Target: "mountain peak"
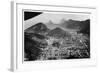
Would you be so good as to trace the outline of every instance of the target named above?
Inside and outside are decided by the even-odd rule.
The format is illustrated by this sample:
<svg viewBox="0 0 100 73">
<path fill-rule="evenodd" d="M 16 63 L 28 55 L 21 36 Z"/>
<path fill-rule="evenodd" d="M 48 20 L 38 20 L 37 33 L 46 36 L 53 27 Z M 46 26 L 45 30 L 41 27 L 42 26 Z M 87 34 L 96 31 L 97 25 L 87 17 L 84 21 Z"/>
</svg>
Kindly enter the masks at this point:
<svg viewBox="0 0 100 73">
<path fill-rule="evenodd" d="M 25 32 L 32 33 L 44 33 L 48 31 L 49 30 L 45 24 L 41 22 L 39 23 L 38 23 L 32 26 L 25 30 Z"/>
<path fill-rule="evenodd" d="M 59 38 L 65 38 L 67 36 L 66 31 L 65 31 L 62 29 L 58 27 L 50 31 L 47 35 L 52 37 Z"/>
<path fill-rule="evenodd" d="M 62 28 L 56 27 L 57 28 L 53 29 L 54 32 L 54 30 L 58 32 L 59 31 L 65 31 L 61 29 Z"/>
</svg>

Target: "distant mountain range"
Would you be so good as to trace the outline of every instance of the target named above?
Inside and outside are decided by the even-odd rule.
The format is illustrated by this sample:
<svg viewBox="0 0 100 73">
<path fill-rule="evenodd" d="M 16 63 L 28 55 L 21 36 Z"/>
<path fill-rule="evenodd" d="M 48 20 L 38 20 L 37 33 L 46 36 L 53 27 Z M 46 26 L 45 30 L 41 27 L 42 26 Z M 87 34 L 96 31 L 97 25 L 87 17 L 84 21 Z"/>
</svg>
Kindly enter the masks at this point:
<svg viewBox="0 0 100 73">
<path fill-rule="evenodd" d="M 63 19 L 61 23 L 60 24 L 61 26 L 71 29 L 81 29 L 84 25 L 84 27 L 88 25 L 90 25 L 90 20 L 88 19 L 83 21 L 73 20 L 72 19 L 66 20 Z"/>
<path fill-rule="evenodd" d="M 48 36 L 58 38 L 63 38 L 71 36 L 70 35 L 70 33 L 64 30 L 59 27 L 57 27 L 51 30 L 44 24 L 42 23 L 38 23 L 25 30 L 26 35 L 27 34 L 30 34 L 31 37 L 35 36 L 40 37 L 41 35 L 41 39 L 44 35 L 44 37 Z"/>
<path fill-rule="evenodd" d="M 60 24 L 60 26 L 65 28 L 68 29 L 76 30 L 77 32 L 90 35 L 90 19 L 89 19 L 82 21 L 75 20 L 69 19 L 71 20 L 64 20 L 64 18 Z"/>
<path fill-rule="evenodd" d="M 83 21 L 72 20 L 73 19 L 65 20 L 63 19 L 61 20 L 61 23 L 58 24 L 54 24 L 53 22 L 50 21 L 50 22 L 48 22 L 47 24 L 45 24 L 41 22 L 36 24 L 30 27 L 24 31 L 28 33 L 39 33 L 39 34 L 47 34 L 48 33 L 48 35 L 50 35 L 51 36 L 51 34 L 55 34 L 56 35 L 57 33 L 61 33 L 59 34 L 60 37 L 60 34 L 65 34 L 65 30 L 64 29 L 71 29 L 71 30 L 77 30 L 77 32 L 79 32 L 79 33 L 88 34 L 90 33 L 90 20 L 88 19 Z M 50 25 L 50 23 L 52 24 Z M 54 24 L 54 27 L 53 24 Z M 64 29 L 61 28 L 64 28 Z M 54 28 L 52 29 L 52 28 Z M 49 33 L 48 33 L 49 32 Z"/>
</svg>

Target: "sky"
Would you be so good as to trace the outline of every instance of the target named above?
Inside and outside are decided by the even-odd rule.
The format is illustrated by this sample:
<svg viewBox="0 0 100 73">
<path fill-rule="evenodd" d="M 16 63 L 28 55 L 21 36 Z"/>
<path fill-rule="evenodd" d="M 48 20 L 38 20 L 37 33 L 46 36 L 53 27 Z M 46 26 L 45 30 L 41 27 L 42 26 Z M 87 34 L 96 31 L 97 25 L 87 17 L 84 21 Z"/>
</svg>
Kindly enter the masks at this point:
<svg viewBox="0 0 100 73">
<path fill-rule="evenodd" d="M 60 23 L 62 19 L 69 20 L 69 19 L 82 21 L 88 19 L 90 19 L 90 15 L 88 14 L 80 14 L 76 13 L 74 14 L 62 13 L 64 14 L 60 13 L 49 12 L 45 12 L 41 14 L 29 19 L 24 21 L 24 29 L 26 29 L 30 27 L 35 24 L 40 22 L 47 23 L 50 21 L 51 21 L 55 24 L 59 24 Z"/>
</svg>

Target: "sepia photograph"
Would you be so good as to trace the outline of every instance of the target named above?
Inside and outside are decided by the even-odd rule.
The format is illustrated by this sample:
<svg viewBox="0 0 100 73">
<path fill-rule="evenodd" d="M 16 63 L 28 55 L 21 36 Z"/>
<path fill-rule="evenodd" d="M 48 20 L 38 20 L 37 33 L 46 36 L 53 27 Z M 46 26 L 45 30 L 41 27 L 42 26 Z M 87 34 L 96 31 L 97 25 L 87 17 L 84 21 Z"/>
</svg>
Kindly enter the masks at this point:
<svg viewBox="0 0 100 73">
<path fill-rule="evenodd" d="M 85 59 L 90 58 L 91 54 L 90 56 L 90 15 L 88 14 L 83 13 L 83 14 L 63 12 L 43 11 L 29 11 L 25 10 L 23 13 L 23 22 L 24 44 L 24 61 L 35 61 L 52 60 L 67 60 L 72 59 L 70 60 L 77 59 Z"/>
</svg>

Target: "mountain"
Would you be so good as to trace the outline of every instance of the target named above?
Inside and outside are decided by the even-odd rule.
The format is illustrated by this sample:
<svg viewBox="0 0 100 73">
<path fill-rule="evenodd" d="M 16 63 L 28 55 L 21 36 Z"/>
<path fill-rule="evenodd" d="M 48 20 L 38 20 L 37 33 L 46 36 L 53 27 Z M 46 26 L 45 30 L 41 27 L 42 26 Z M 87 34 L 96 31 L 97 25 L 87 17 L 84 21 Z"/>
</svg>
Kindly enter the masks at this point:
<svg viewBox="0 0 100 73">
<path fill-rule="evenodd" d="M 53 23 L 50 19 L 50 21 L 46 23 L 46 26 L 51 30 L 57 27 L 59 27 L 59 24 L 57 24 Z"/>
<path fill-rule="evenodd" d="M 77 32 L 81 33 L 86 34 L 89 36 L 90 36 L 90 20 L 88 19 L 89 20 L 81 21 L 80 24 L 80 30 Z"/>
<path fill-rule="evenodd" d="M 73 20 L 72 19 L 66 20 L 63 19 L 61 24 L 60 25 L 60 26 L 65 28 L 68 29 L 77 30 L 79 33 L 88 34 L 89 36 L 90 32 L 90 19 L 88 19 L 83 21 Z"/>
<path fill-rule="evenodd" d="M 29 61 L 32 60 L 36 60 L 42 51 L 41 48 L 43 48 L 47 47 L 47 43 L 45 39 L 46 39 L 46 36 L 44 35 L 43 34 L 49 30 L 43 23 L 39 23 L 25 30 L 24 35 L 24 42 L 25 52 L 25 56 Z"/>
<path fill-rule="evenodd" d="M 38 23 L 34 25 L 25 30 L 25 32 L 30 33 L 35 33 L 44 34 L 49 31 L 49 30 L 45 24 L 41 23 Z"/>
<path fill-rule="evenodd" d="M 70 36 L 70 33 L 67 32 L 58 27 L 50 31 L 50 32 L 46 35 L 49 36 L 57 38 L 65 38 Z"/>
<path fill-rule="evenodd" d="M 65 20 L 63 19 L 61 22 L 61 26 L 66 28 L 69 29 L 75 29 L 75 30 L 79 29 L 79 26 L 78 26 L 80 22 L 81 21 L 71 20 L 73 19 Z"/>
</svg>

